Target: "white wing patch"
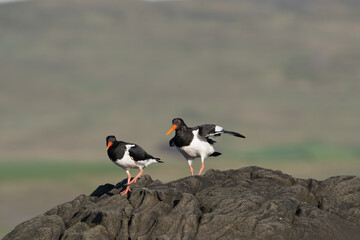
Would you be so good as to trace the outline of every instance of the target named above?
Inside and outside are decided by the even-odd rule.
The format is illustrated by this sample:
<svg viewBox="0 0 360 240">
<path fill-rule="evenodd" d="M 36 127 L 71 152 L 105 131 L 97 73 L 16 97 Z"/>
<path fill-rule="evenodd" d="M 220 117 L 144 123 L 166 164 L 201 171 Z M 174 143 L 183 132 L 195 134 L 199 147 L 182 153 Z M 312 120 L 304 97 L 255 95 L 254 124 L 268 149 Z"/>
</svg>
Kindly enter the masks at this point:
<svg viewBox="0 0 360 240">
<path fill-rule="evenodd" d="M 128 144 L 124 145 L 126 146 L 126 151 L 127 151 L 131 148 L 136 146 L 133 144 Z"/>
<path fill-rule="evenodd" d="M 144 168 L 153 163 L 157 163 L 156 159 L 146 159 L 148 160 L 143 160 L 137 161 L 137 163 L 139 166 L 140 167 L 141 165 L 141 168 Z"/>
<path fill-rule="evenodd" d="M 213 139 L 215 139 L 215 137 L 224 132 L 224 128 L 220 126 L 215 126 L 215 132 L 213 133 L 208 134 L 206 137 Z"/>
<path fill-rule="evenodd" d="M 215 126 L 215 132 L 219 133 L 217 132 L 223 132 L 224 130 L 224 128 L 220 126 Z"/>
</svg>

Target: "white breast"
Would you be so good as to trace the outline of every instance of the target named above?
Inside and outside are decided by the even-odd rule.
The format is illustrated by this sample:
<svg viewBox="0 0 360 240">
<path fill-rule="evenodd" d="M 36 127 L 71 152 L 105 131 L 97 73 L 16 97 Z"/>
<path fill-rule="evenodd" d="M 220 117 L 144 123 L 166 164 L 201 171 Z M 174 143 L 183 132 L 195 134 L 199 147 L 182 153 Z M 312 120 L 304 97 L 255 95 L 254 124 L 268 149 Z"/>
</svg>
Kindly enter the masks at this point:
<svg viewBox="0 0 360 240">
<path fill-rule="evenodd" d="M 146 167 L 151 164 L 157 162 L 155 159 L 148 159 L 144 160 L 134 161 L 129 154 L 129 150 L 130 148 L 136 146 L 134 145 L 127 144 L 125 153 L 122 159 L 117 159 L 114 163 L 119 166 L 126 170 L 130 169 L 131 168 L 137 168 L 141 169 Z"/>
<path fill-rule="evenodd" d="M 114 163 L 119 166 L 126 170 L 130 169 L 131 168 L 138 168 L 138 166 L 134 160 L 127 154 L 126 153 L 122 159 L 117 159 Z"/>
<path fill-rule="evenodd" d="M 194 137 L 192 141 L 189 146 L 180 147 L 186 154 L 192 158 L 200 157 L 204 159 L 215 151 L 212 145 L 209 144 L 206 139 L 198 135 L 199 130 L 195 130 L 193 131 Z"/>
<path fill-rule="evenodd" d="M 126 148 L 123 158 L 122 156 L 122 159 L 117 159 L 114 163 L 124 169 L 127 170 L 131 168 L 139 168 L 139 167 L 133 159 L 131 158 L 129 154 L 129 150 L 130 148 L 136 146 L 134 145 L 128 144 L 127 143 Z"/>
</svg>

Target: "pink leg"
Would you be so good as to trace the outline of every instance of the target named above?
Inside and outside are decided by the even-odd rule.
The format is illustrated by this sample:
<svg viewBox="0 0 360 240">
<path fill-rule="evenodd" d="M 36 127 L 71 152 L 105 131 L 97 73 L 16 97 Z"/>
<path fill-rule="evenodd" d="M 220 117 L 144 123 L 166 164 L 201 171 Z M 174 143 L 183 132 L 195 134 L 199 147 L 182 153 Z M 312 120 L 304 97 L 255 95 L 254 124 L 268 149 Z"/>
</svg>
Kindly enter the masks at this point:
<svg viewBox="0 0 360 240">
<path fill-rule="evenodd" d="M 189 165 L 191 174 L 193 177 L 193 169 L 191 165 Z"/>
<path fill-rule="evenodd" d="M 142 170 L 141 168 L 138 174 L 129 184 L 136 183 L 136 180 L 140 177 L 143 172 L 143 168 Z"/>
<path fill-rule="evenodd" d="M 130 186 L 130 182 L 131 176 L 128 170 L 126 170 L 126 171 L 128 178 L 127 188 L 122 192 L 121 193 L 121 194 L 123 197 L 126 193 L 127 195 L 127 192 L 131 191 Z"/>
<path fill-rule="evenodd" d="M 191 165 L 192 165 L 192 160 L 188 160 L 188 162 L 191 174 L 193 177 L 193 169 Z"/>
<path fill-rule="evenodd" d="M 199 172 L 198 175 L 201 175 L 202 170 L 203 172 L 204 167 L 204 163 L 203 161 Z"/>
</svg>

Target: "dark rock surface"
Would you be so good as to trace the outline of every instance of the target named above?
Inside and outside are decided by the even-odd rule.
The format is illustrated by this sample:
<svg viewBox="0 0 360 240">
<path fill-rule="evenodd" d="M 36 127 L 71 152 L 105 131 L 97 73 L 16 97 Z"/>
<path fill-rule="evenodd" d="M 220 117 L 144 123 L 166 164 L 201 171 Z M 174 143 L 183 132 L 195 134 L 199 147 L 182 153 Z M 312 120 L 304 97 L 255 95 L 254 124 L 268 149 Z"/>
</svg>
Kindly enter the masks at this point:
<svg viewBox="0 0 360 240">
<path fill-rule="evenodd" d="M 327 240 L 336 239 L 349 240 L 360 239 L 360 178 L 352 176 L 336 176 L 323 181 L 297 179 L 280 172 L 256 167 L 246 167 L 241 169 L 224 171 L 210 170 L 203 176 L 187 177 L 164 184 L 157 180 L 153 181 L 150 176 L 146 175 L 132 185 L 132 191 L 124 197 L 119 194 L 125 187 L 126 180 L 116 185 L 107 184 L 99 187 L 89 196 L 81 195 L 74 200 L 55 207 L 44 214 L 29 220 L 19 225 L 3 239 L 54 239 L 58 240 L 97 239 L 157 239 L 161 240 L 192 239 L 276 239 Z"/>
</svg>

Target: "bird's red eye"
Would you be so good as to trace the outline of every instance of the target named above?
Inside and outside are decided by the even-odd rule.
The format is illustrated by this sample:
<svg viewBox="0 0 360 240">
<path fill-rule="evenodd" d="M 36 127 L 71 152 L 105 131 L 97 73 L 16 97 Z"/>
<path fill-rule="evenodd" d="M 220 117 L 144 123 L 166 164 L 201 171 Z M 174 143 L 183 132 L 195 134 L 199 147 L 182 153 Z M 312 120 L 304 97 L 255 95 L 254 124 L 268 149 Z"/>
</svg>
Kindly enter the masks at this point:
<svg viewBox="0 0 360 240">
<path fill-rule="evenodd" d="M 179 123 L 182 121 L 178 120 L 178 124 Z"/>
</svg>

